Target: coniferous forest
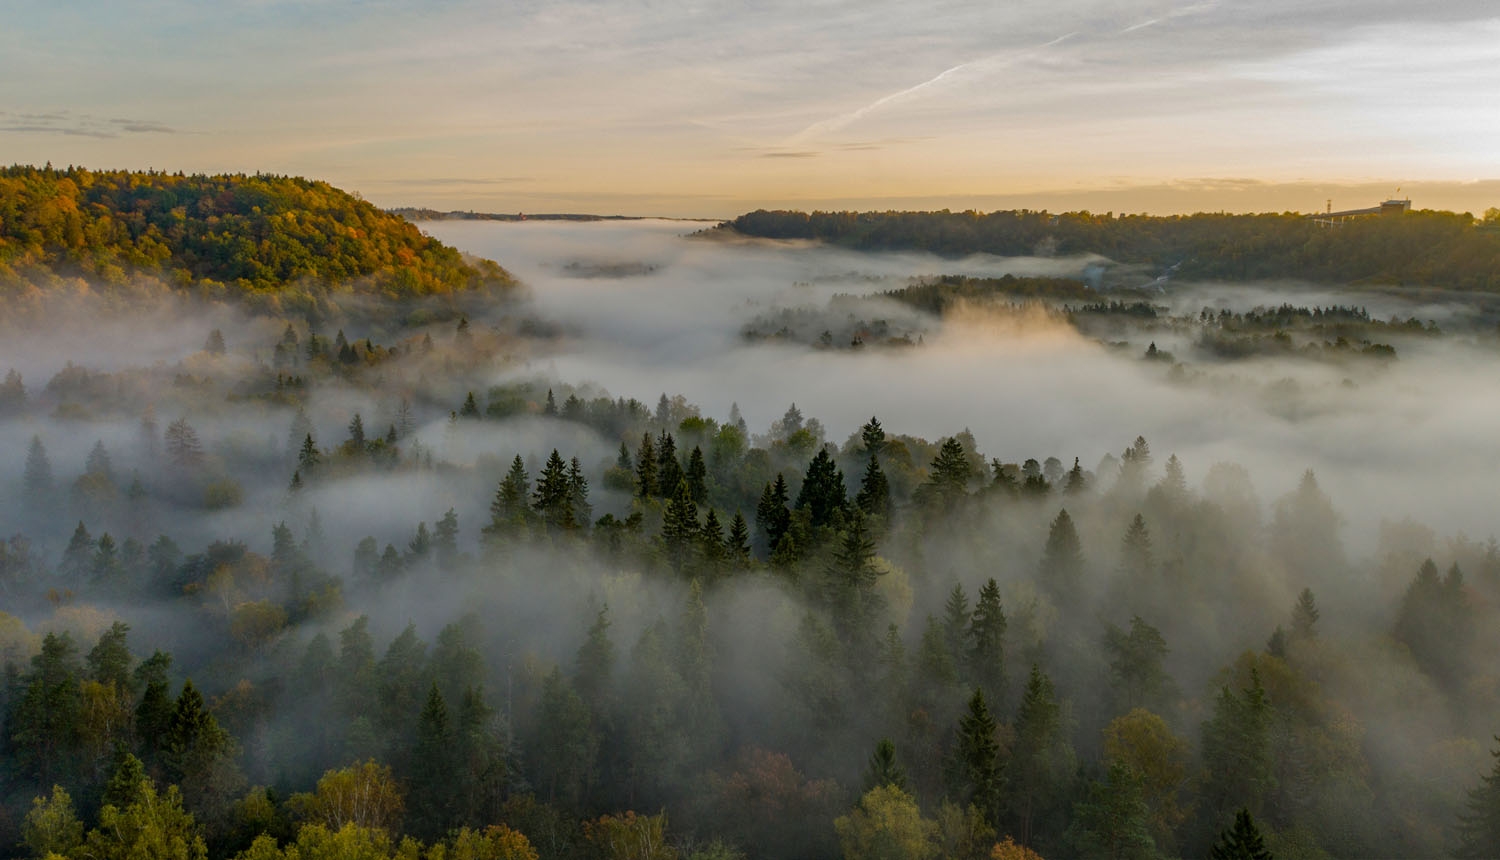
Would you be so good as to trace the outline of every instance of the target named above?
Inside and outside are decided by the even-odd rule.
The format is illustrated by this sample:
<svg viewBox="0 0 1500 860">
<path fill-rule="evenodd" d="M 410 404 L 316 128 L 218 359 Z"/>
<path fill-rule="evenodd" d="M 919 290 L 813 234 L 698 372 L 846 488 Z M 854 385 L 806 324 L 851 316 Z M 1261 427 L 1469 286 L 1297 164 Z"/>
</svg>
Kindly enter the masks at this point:
<svg viewBox="0 0 1500 860">
<path fill-rule="evenodd" d="M 0 276 L 26 300 L 3 319 L 0 398 L 0 855 L 33 858 L 848 858 L 1493 857 L 1500 853 L 1500 553 L 1494 518 L 1492 380 L 1500 330 L 1483 302 L 1439 303 L 1431 290 L 1493 287 L 1432 274 L 1419 302 L 1394 292 L 1275 283 L 1102 286 L 1090 280 L 1096 258 L 1057 254 L 959 262 L 935 255 L 695 237 L 689 224 L 400 222 L 317 182 L 10 169 L 0 179 L 24 189 L 0 211 Z M 342 230 L 354 239 L 330 269 L 318 243 Z"/>
</svg>

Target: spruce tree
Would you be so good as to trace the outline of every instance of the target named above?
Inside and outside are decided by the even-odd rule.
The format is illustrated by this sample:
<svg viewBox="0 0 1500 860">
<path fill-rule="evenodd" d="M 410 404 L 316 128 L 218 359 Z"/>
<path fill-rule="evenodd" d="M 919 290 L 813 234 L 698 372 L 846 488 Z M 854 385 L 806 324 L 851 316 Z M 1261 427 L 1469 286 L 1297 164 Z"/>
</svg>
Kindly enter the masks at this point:
<svg viewBox="0 0 1500 860">
<path fill-rule="evenodd" d="M 998 829 L 1003 791 L 1003 775 L 999 754 L 999 746 L 995 736 L 997 725 L 989 710 L 982 689 L 975 688 L 958 728 L 952 791 L 960 805 L 972 805 L 979 810 L 988 824 Z"/>
<path fill-rule="evenodd" d="M 778 473 L 775 481 L 766 485 L 757 507 L 756 516 L 756 525 L 765 539 L 768 551 L 774 551 L 779 545 L 790 524 L 790 512 L 786 506 L 789 495 L 783 474 Z"/>
<path fill-rule="evenodd" d="M 707 500 L 707 469 L 700 446 L 695 446 L 690 456 L 685 476 L 692 499 L 696 504 L 703 505 Z"/>
<path fill-rule="evenodd" d="M 873 416 L 861 429 L 861 439 L 864 450 L 867 456 L 873 459 L 883 452 L 886 440 L 886 434 L 877 418 Z"/>
<path fill-rule="evenodd" d="M 533 507 L 540 517 L 545 529 L 550 532 L 569 530 L 577 527 L 577 520 L 573 506 L 574 492 L 567 465 L 562 459 L 557 449 L 553 449 L 538 479 L 533 495 Z"/>
<path fill-rule="evenodd" d="M 867 514 L 877 517 L 883 517 L 889 513 L 890 499 L 889 483 L 881 468 L 877 457 L 871 453 L 855 500 L 856 505 Z"/>
<path fill-rule="evenodd" d="M 1051 525 L 1039 571 L 1039 583 L 1046 589 L 1063 605 L 1073 604 L 1082 596 L 1079 591 L 1083 565 L 1082 548 L 1073 522 L 1066 509 L 1062 509 Z"/>
<path fill-rule="evenodd" d="M 588 499 L 589 483 L 583 472 L 580 459 L 575 455 L 570 461 L 568 475 L 569 500 L 574 519 L 574 528 L 586 528 L 591 524 L 593 508 Z"/>
<path fill-rule="evenodd" d="M 494 541 L 524 528 L 529 512 L 530 482 L 520 455 L 515 455 L 509 470 L 500 483 L 490 506 L 491 522 L 481 530 L 486 541 Z"/>
<path fill-rule="evenodd" d="M 907 780 L 905 772 L 896 761 L 896 752 L 894 743 L 889 738 L 881 738 L 869 760 L 864 779 L 864 792 L 880 787 L 891 786 L 903 791 L 907 791 Z"/>
<path fill-rule="evenodd" d="M 645 433 L 636 456 L 636 497 L 643 500 L 648 500 L 659 496 L 659 483 L 657 479 L 657 464 L 655 450 L 650 433 Z"/>
<path fill-rule="evenodd" d="M 1314 639 L 1317 635 L 1316 625 L 1320 616 L 1313 593 L 1310 588 L 1304 588 L 1300 594 L 1293 611 L 1292 622 L 1292 635 L 1297 638 L 1304 639 Z"/>
<path fill-rule="evenodd" d="M 805 509 L 809 510 L 811 525 L 815 528 L 832 524 L 835 517 L 847 512 L 847 494 L 842 473 L 837 467 L 826 449 L 820 449 L 810 462 L 794 507 L 799 510 Z"/>
<path fill-rule="evenodd" d="M 657 468 L 659 489 L 663 498 L 668 498 L 675 493 L 678 483 L 685 480 L 686 476 L 676 454 L 675 439 L 664 429 L 657 438 Z"/>
<path fill-rule="evenodd" d="M 1490 753 L 1497 759 L 1490 773 L 1482 777 L 1479 785 L 1468 792 L 1465 811 L 1461 814 L 1458 827 L 1459 842 L 1455 854 L 1465 860 L 1477 860 L 1500 857 L 1500 747 Z M 1494 739 L 1500 744 L 1500 735 Z"/>
<path fill-rule="evenodd" d="M 1264 844 L 1264 840 L 1247 809 L 1241 808 L 1235 814 L 1235 820 L 1231 828 L 1222 833 L 1219 839 L 1210 849 L 1210 857 L 1214 860 L 1272 860 L 1273 856 Z"/>
<path fill-rule="evenodd" d="M 961 584 L 955 583 L 947 598 L 944 608 L 944 627 L 945 643 L 950 651 L 956 658 L 966 653 L 970 621 L 972 614 L 967 596 Z"/>
<path fill-rule="evenodd" d="M 599 609 L 577 654 L 575 662 L 576 670 L 574 685 L 582 699 L 596 712 L 602 710 L 605 697 L 611 683 L 615 660 L 614 646 L 608 635 L 610 624 L 608 605 Z"/>
<path fill-rule="evenodd" d="M 676 491 L 665 508 L 662 535 L 662 542 L 673 569 L 680 573 L 695 560 L 694 549 L 701 533 L 696 506 L 693 502 L 685 480 L 679 479 Z"/>
<path fill-rule="evenodd" d="M 45 447 L 39 435 L 33 435 L 28 450 L 23 477 L 23 486 L 29 500 L 34 502 L 42 500 L 51 492 L 53 484 L 52 467 Z"/>
<path fill-rule="evenodd" d="M 298 456 L 298 464 L 297 471 L 306 478 L 311 477 L 313 472 L 321 461 L 321 455 L 314 441 L 312 434 L 308 433 L 304 438 Z"/>
<path fill-rule="evenodd" d="M 750 562 L 750 535 L 748 523 L 740 512 L 736 513 L 726 537 L 726 550 L 728 559 L 731 565 L 742 568 L 748 566 Z"/>
<path fill-rule="evenodd" d="M 1004 664 L 1004 639 L 1007 627 L 1007 620 L 1002 607 L 999 586 L 994 578 L 989 578 L 979 591 L 978 600 L 972 613 L 968 634 L 969 647 L 965 656 L 973 681 L 987 692 L 987 699 L 998 706 L 1004 699 L 1006 678 Z"/>
</svg>

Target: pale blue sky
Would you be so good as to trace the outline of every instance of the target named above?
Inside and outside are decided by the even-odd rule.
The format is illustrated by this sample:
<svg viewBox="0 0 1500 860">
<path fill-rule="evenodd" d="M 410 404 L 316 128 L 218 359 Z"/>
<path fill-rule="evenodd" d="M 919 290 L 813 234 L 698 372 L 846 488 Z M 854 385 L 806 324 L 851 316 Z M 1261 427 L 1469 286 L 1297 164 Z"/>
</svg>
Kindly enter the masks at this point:
<svg viewBox="0 0 1500 860">
<path fill-rule="evenodd" d="M 1313 209 L 1328 196 L 1353 207 L 1402 187 L 1424 205 L 1477 209 L 1500 202 L 1500 6 L 1473 0 L 1434 2 L 1280 0 L 983 2 L 856 0 L 653 2 L 279 2 L 275 1 L 12 2 L 0 3 L 0 160 L 214 171 L 271 171 L 323 177 L 381 204 L 537 211 L 575 210 L 716 216 L 764 205 L 1078 206 L 1099 209 Z"/>
</svg>

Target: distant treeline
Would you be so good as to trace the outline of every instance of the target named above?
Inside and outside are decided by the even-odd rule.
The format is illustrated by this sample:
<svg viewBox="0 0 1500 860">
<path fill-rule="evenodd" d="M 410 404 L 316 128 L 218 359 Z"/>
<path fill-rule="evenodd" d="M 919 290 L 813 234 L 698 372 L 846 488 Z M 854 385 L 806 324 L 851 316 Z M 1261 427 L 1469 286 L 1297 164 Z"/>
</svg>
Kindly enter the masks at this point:
<svg viewBox="0 0 1500 860">
<path fill-rule="evenodd" d="M 1122 263 L 1148 265 L 1186 277 L 1238 280 L 1294 279 L 1318 282 L 1431 286 L 1467 290 L 1500 291 L 1500 210 L 1491 209 L 1482 220 L 1468 214 L 1423 210 L 1396 216 L 1366 217 L 1327 227 L 1296 213 L 1243 215 L 1205 214 L 1165 217 L 1019 210 L 991 212 L 804 212 L 756 210 L 726 223 L 723 227 L 748 236 L 779 239 L 813 239 L 862 250 L 920 250 L 950 256 L 984 253 L 1012 256 L 1098 254 Z"/>
<path fill-rule="evenodd" d="M 399 207 L 388 210 L 392 214 L 413 221 L 456 220 L 503 221 L 510 222 L 531 220 L 546 221 L 579 221 L 583 222 L 604 221 L 641 220 L 638 216 L 580 214 L 566 213 L 535 214 L 521 213 L 512 214 L 500 213 L 486 213 L 470 211 L 444 211 L 421 207 Z"/>
<path fill-rule="evenodd" d="M 71 277 L 112 286 L 152 278 L 170 287 L 235 298 L 273 293 L 281 302 L 335 288 L 351 288 L 361 293 L 394 297 L 448 295 L 484 286 L 510 286 L 509 273 L 490 261 L 466 260 L 458 251 L 421 233 L 415 226 L 327 183 L 292 177 L 242 174 L 210 176 L 175 173 L 40 168 L 18 165 L 0 169 L 0 292 L 16 293 Z"/>
</svg>

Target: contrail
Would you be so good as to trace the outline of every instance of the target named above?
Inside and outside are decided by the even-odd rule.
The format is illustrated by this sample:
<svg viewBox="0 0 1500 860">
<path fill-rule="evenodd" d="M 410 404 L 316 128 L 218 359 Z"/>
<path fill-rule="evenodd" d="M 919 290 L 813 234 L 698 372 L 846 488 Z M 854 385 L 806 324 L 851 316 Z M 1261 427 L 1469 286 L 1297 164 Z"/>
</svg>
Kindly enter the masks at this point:
<svg viewBox="0 0 1500 860">
<path fill-rule="evenodd" d="M 856 110 L 814 123 L 788 139 L 786 145 L 795 145 L 817 136 L 842 129 L 872 112 L 891 102 L 900 100 L 927 89 L 968 68 L 990 64 L 1003 60 L 1005 65 L 1025 59 L 1039 52 L 1055 46 L 1075 36 L 1077 32 L 1071 32 L 1024 52 L 991 55 L 952 67 L 923 82 L 880 98 Z"/>
<path fill-rule="evenodd" d="M 1209 2 L 1198 3 L 1172 10 L 1159 17 L 1150 19 L 1127 27 L 1119 31 L 1118 35 L 1128 34 L 1170 20 L 1191 15 L 1210 10 L 1218 5 L 1217 0 L 1209 0 Z"/>
</svg>

